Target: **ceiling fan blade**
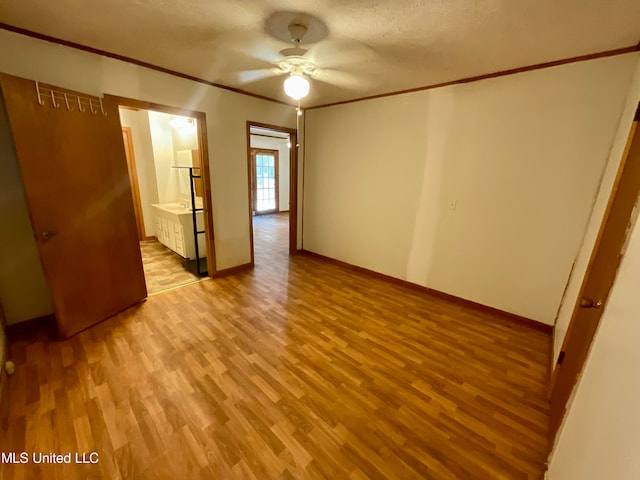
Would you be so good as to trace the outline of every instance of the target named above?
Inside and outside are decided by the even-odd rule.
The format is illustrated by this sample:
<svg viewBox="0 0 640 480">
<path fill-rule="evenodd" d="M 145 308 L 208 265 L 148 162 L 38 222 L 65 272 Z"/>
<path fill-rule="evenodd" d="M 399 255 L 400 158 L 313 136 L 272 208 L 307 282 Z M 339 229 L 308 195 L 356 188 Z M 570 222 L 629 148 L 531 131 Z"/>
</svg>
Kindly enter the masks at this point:
<svg viewBox="0 0 640 480">
<path fill-rule="evenodd" d="M 268 68 L 264 69 L 259 69 L 242 71 L 237 73 L 237 79 L 239 83 L 244 84 L 252 83 L 263 79 L 283 74 L 284 72 L 278 68 Z"/>
<path fill-rule="evenodd" d="M 279 52 L 277 48 L 271 47 L 264 44 L 257 44 L 252 46 L 251 45 L 248 55 L 253 58 L 259 59 L 271 63 L 275 63 L 283 57 Z"/>
<path fill-rule="evenodd" d="M 333 68 L 345 65 L 369 62 L 376 57 L 375 51 L 367 45 L 359 41 L 345 38 L 330 38 L 309 47 L 308 53 L 304 56 L 314 63 L 325 68 Z"/>
<path fill-rule="evenodd" d="M 283 57 L 279 52 L 286 45 L 281 42 L 257 33 L 246 33 L 240 34 L 237 32 L 223 32 L 216 37 L 216 42 L 221 51 L 225 51 L 230 58 L 236 59 L 241 58 L 245 60 L 259 60 L 268 63 L 274 63 Z"/>
<path fill-rule="evenodd" d="M 354 90 L 367 90 L 373 86 L 372 80 L 363 76 L 331 69 L 323 69 L 312 77 L 315 79 L 339 87 Z"/>
</svg>

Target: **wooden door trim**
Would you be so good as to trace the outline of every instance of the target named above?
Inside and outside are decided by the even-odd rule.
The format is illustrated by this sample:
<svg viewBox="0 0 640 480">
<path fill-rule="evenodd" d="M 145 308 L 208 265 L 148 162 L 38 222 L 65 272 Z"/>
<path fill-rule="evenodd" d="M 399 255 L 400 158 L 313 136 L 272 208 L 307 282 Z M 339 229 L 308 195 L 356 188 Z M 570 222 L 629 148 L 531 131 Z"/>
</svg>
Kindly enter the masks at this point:
<svg viewBox="0 0 640 480">
<path fill-rule="evenodd" d="M 598 232 L 574 307 L 569 325 L 565 334 L 559 354 L 559 358 L 567 352 L 570 340 L 576 326 L 577 318 L 581 312 L 580 301 L 585 295 L 594 266 L 614 209 L 614 205 L 619 193 L 622 180 L 628 163 L 629 155 L 632 145 L 636 142 L 640 143 L 640 129 L 638 125 L 640 110 L 639 106 L 629 132 L 625 147 L 599 228 Z M 577 372 L 568 379 L 568 393 L 554 403 L 554 393 L 559 386 L 559 376 L 562 368 L 557 358 L 553 363 L 554 368 L 550 381 L 548 392 L 551 402 L 549 437 L 549 449 L 553 446 L 558 431 L 566 412 L 567 403 L 588 358 L 588 352 L 579 362 L 575 368 Z M 587 341 L 591 347 L 601 320 L 601 314 L 594 322 L 594 333 Z M 602 297 L 605 305 L 616 279 Z M 622 250 L 617 260 L 616 271 L 620 265 Z M 633 211 L 631 212 L 628 222 L 632 219 Z M 626 234 L 630 234 L 628 228 Z M 636 189 L 640 192 L 640 188 Z"/>
<path fill-rule="evenodd" d="M 251 162 L 252 176 L 254 181 L 252 193 L 253 199 L 254 215 L 261 215 L 279 213 L 279 164 L 278 166 L 279 158 L 279 151 L 277 150 L 265 148 L 251 148 Z M 256 207 L 257 205 L 257 181 L 255 156 L 261 153 L 274 156 L 275 174 L 275 208 L 272 210 L 267 210 L 259 213 Z"/>
<path fill-rule="evenodd" d="M 141 201 L 135 156 L 134 152 L 132 132 L 130 127 L 122 126 L 121 128 L 127 139 L 124 144 L 127 154 L 127 162 L 134 204 L 134 208 L 136 215 L 136 222 L 140 241 L 141 240 L 146 240 L 147 238 L 144 225 L 144 220 Z"/>
<path fill-rule="evenodd" d="M 113 95 L 105 94 L 105 98 L 113 99 L 120 106 L 127 108 L 150 110 L 176 115 L 197 118 L 198 147 L 201 152 L 201 165 L 200 172 L 204 191 L 203 200 L 203 204 L 205 224 L 205 237 L 207 248 L 207 260 L 208 276 L 213 277 L 217 271 L 216 266 L 215 239 L 213 217 L 213 206 L 211 186 L 211 181 L 206 116 L 204 112 L 196 111 L 152 102 Z"/>
<path fill-rule="evenodd" d="M 289 254 L 294 255 L 298 253 L 297 246 L 298 204 L 298 149 L 299 147 L 297 133 L 296 129 L 252 121 L 246 121 L 246 132 L 248 172 L 247 178 L 248 184 L 248 217 L 250 232 L 251 260 L 251 265 L 255 265 L 254 246 L 253 217 L 252 213 L 251 196 L 251 170 L 250 166 L 251 158 L 251 135 L 250 130 L 251 126 L 264 128 L 284 133 L 289 134 L 292 146 L 289 150 L 289 170 L 290 174 L 289 189 L 290 196 L 289 219 Z"/>
</svg>

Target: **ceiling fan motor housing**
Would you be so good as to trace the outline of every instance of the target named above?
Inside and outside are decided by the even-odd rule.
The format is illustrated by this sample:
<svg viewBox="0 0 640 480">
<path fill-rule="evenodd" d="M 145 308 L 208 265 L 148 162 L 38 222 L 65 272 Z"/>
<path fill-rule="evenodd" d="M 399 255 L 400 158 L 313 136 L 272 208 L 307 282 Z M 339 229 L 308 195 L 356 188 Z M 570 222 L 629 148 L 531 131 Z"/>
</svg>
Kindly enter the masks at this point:
<svg viewBox="0 0 640 480">
<path fill-rule="evenodd" d="M 278 63 L 279 68 L 286 73 L 299 74 L 303 73 L 310 76 L 314 76 L 320 72 L 320 68 L 302 56 L 289 56 Z"/>
<path fill-rule="evenodd" d="M 291 23 L 288 28 L 289 32 L 291 36 L 291 41 L 298 45 L 301 43 L 303 38 L 307 31 L 307 27 L 305 25 L 298 23 Z"/>
</svg>

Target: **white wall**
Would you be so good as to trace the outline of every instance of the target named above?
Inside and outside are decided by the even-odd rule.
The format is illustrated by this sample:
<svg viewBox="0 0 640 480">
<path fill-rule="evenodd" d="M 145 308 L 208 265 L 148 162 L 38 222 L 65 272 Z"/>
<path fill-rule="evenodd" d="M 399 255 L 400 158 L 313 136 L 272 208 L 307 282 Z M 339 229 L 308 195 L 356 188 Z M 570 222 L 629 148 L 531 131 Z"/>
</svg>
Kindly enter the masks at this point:
<svg viewBox="0 0 640 480">
<path fill-rule="evenodd" d="M 2 97 L 0 94 L 0 233 L 2 249 L 0 247 L 0 305 L 8 325 L 54 313 L 53 306 L 41 264 L 30 220 L 20 171 Z"/>
<path fill-rule="evenodd" d="M 640 364 L 640 296 L 637 289 L 640 284 L 640 224 L 636 223 L 605 310 L 583 373 L 554 450 L 549 467 L 549 480 L 598 480 L 607 479 L 634 480 L 640 478 L 640 378 L 637 371 Z"/>
<path fill-rule="evenodd" d="M 603 170 L 612 145 L 638 54 L 628 54 L 414 93 L 312 110 L 306 113 L 304 248 L 347 262 L 549 324 L 553 324 L 570 270 L 582 239 Z"/>
<path fill-rule="evenodd" d="M 194 123 L 181 125 L 176 127 L 172 126 L 171 131 L 173 145 L 176 151 L 189 150 L 198 150 L 197 125 L 197 119 L 192 119 Z M 176 116 L 171 115 L 172 120 L 176 118 Z"/>
<path fill-rule="evenodd" d="M 158 197 L 159 203 L 169 203 L 176 202 L 178 197 L 178 171 L 171 166 L 176 165 L 175 154 L 175 150 L 172 138 L 171 115 L 165 113 L 153 111 L 148 111 L 149 126 L 151 137 L 155 167 Z"/>
<path fill-rule="evenodd" d="M 278 202 L 279 211 L 288 211 L 290 207 L 289 194 L 290 166 L 289 149 L 287 145 L 288 139 L 279 139 L 255 135 L 250 135 L 250 143 L 252 148 L 264 148 L 278 151 L 278 156 L 279 182 L 278 186 L 279 190 L 278 198 Z"/>
<path fill-rule="evenodd" d="M 620 164 L 629 135 L 630 126 L 640 99 L 640 60 L 637 65 L 626 100 L 613 144 L 600 186 L 581 246 L 577 255 L 567 288 L 560 307 L 554 330 L 553 357 L 554 366 L 565 337 L 582 283 L 601 224 L 602 220 Z"/>
<path fill-rule="evenodd" d="M 0 71 L 95 95 L 106 93 L 205 112 L 207 116 L 207 131 L 210 160 L 217 269 L 223 269 L 247 263 L 251 261 L 246 151 L 246 122 L 250 119 L 256 122 L 294 127 L 296 119 L 294 108 L 209 86 L 112 59 L 27 37 L 12 32 L 0 31 Z"/>
<path fill-rule="evenodd" d="M 135 159 L 145 232 L 146 236 L 153 236 L 155 233 L 154 213 L 151 204 L 158 203 L 158 192 L 156 180 L 155 166 L 148 113 L 144 110 L 135 110 L 120 108 L 121 125 L 130 127 Z"/>
</svg>

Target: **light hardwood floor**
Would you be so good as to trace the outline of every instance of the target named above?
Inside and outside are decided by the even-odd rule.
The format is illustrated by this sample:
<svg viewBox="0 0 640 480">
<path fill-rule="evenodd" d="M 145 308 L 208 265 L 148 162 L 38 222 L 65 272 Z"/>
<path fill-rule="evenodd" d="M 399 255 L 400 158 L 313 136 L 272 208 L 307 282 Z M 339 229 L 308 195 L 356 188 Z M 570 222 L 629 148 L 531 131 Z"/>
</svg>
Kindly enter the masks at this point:
<svg viewBox="0 0 640 480">
<path fill-rule="evenodd" d="M 13 342 L 10 352 L 18 367 L 8 383 L 10 405 L 1 422 L 0 451 L 99 452 L 97 465 L 0 465 L 0 478 L 239 479 L 509 479 L 539 479 L 543 472 L 548 416 L 545 388 L 549 337 L 539 331 L 444 301 L 304 255 L 287 257 L 286 216 L 255 219 L 256 270 L 226 278 L 204 281 L 157 295 L 140 305 L 65 341 L 49 340 L 47 331 Z"/>
<path fill-rule="evenodd" d="M 146 240 L 140 242 L 140 246 L 144 270 L 145 279 L 147 290 L 149 294 L 158 292 L 200 280 L 200 278 L 187 270 L 183 265 L 184 259 L 179 255 L 163 245 L 158 240 Z"/>
</svg>

